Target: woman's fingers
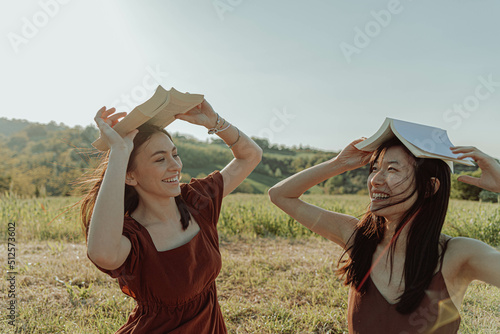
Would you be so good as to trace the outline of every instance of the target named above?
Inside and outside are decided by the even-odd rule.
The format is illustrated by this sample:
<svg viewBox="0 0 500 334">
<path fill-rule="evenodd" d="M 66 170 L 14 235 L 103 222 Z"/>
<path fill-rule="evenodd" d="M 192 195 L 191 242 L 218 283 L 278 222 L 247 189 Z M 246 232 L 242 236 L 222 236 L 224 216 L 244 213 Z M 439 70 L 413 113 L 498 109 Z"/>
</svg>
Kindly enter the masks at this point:
<svg viewBox="0 0 500 334">
<path fill-rule="evenodd" d="M 206 111 L 206 113 L 212 113 L 214 112 L 213 108 L 210 103 L 206 100 L 202 100 L 204 101 L 200 104 L 200 109 Z"/>
<path fill-rule="evenodd" d="M 479 157 L 478 158 L 477 154 L 472 152 L 473 153 L 465 153 L 461 154 L 458 158 L 460 159 L 471 158 L 475 161 L 477 161 Z"/>
<path fill-rule="evenodd" d="M 108 116 L 112 114 L 117 110 L 113 107 L 109 109 L 108 109 L 102 113 L 102 117 L 105 118 L 110 117 Z"/>
<path fill-rule="evenodd" d="M 456 154 L 466 154 L 483 153 L 475 147 L 469 146 L 457 146 L 455 147 L 451 147 L 452 152 Z"/>
<path fill-rule="evenodd" d="M 94 119 L 95 120 L 97 124 L 99 119 L 103 123 L 105 123 L 112 127 L 117 124 L 119 119 L 125 117 L 127 113 L 126 112 L 122 112 L 114 114 L 113 113 L 117 110 L 114 108 L 106 109 L 106 107 L 102 107 L 97 113 Z"/>
<path fill-rule="evenodd" d="M 106 137 L 111 138 L 117 133 L 112 128 L 114 122 L 116 124 L 118 118 L 123 117 L 123 114 L 127 113 L 120 113 L 107 117 L 115 111 L 115 108 L 106 109 L 106 107 L 102 107 L 96 114 L 94 119 L 101 133 L 105 135 Z"/>
<path fill-rule="evenodd" d="M 363 141 L 366 140 L 366 137 L 362 137 L 360 138 L 355 140 L 350 144 L 353 146 L 354 146 Z"/>
<path fill-rule="evenodd" d="M 478 178 L 466 175 L 461 175 L 463 176 L 459 176 L 457 180 L 464 183 L 472 185 L 478 187 L 480 187 L 480 179 Z"/>
<path fill-rule="evenodd" d="M 476 150 L 477 151 L 479 150 L 475 147 L 471 146 L 456 146 L 455 147 L 451 147 L 449 148 L 453 151 L 461 152 L 472 151 Z"/>
<path fill-rule="evenodd" d="M 354 140 L 351 144 L 356 151 L 362 154 L 363 154 L 363 161 L 367 161 L 365 162 L 368 163 L 370 159 L 373 152 L 374 151 L 370 151 L 360 150 L 358 149 L 354 146 L 361 142 L 367 139 L 365 138 L 367 137 L 361 137 L 361 138 Z"/>
<path fill-rule="evenodd" d="M 125 112 L 119 112 L 121 113 L 117 113 L 108 117 L 108 119 L 110 119 L 114 121 L 119 119 L 120 118 L 124 117 L 128 114 Z"/>
<path fill-rule="evenodd" d="M 491 191 L 496 192 L 500 192 L 500 166 L 494 158 L 474 147 L 469 146 L 451 147 L 453 153 L 461 154 L 458 158 L 472 158 L 478 165 L 482 172 L 481 177 L 479 178 L 463 175 L 458 178 L 458 181 L 472 185 Z"/>
<path fill-rule="evenodd" d="M 451 147 L 452 152 L 456 154 L 462 154 L 457 158 L 462 159 L 467 158 L 467 157 L 471 158 L 475 161 L 484 157 L 486 155 L 475 147 L 469 146 L 458 146 L 456 147 Z"/>
<path fill-rule="evenodd" d="M 128 114 L 125 112 L 121 112 L 113 115 L 109 116 L 107 120 L 111 121 L 111 126 L 113 126 L 117 124 L 119 119 L 124 117 Z"/>
<path fill-rule="evenodd" d="M 207 117 L 202 110 L 199 109 L 198 106 L 196 106 L 184 113 L 175 115 L 175 118 L 178 119 L 189 122 L 190 123 L 199 125 L 203 124 Z"/>
<path fill-rule="evenodd" d="M 360 138 L 355 140 L 350 144 L 355 145 L 363 141 L 365 139 Z"/>
<path fill-rule="evenodd" d="M 189 115 L 183 114 L 178 114 L 174 116 L 176 118 L 174 119 L 179 119 L 184 121 L 188 121 L 189 122 L 191 120 Z"/>
<path fill-rule="evenodd" d="M 96 115 L 94 119 L 100 118 L 103 119 L 107 118 L 108 114 L 109 116 L 109 110 L 111 109 L 106 109 L 105 105 L 104 107 L 100 108 L 96 114 Z"/>
<path fill-rule="evenodd" d="M 102 117 L 103 112 L 107 109 L 106 108 L 105 105 L 104 107 L 100 108 L 96 114 L 94 118 L 94 119 L 96 122 L 97 124 L 97 119 L 101 119 Z"/>
<path fill-rule="evenodd" d="M 122 112 L 114 114 L 116 110 L 115 108 L 106 109 L 106 107 L 102 107 L 96 114 L 94 120 L 95 120 L 100 132 L 100 137 L 111 149 L 115 148 L 120 150 L 126 148 L 129 154 L 132 150 L 134 145 L 133 144 L 134 137 L 136 136 L 139 131 L 136 129 L 132 130 L 123 137 L 112 127 L 117 124 L 122 117 L 126 116 L 126 112 Z"/>
<path fill-rule="evenodd" d="M 102 127 L 107 124 L 104 119 L 103 119 L 100 117 L 96 116 L 94 119 L 98 127 L 98 128 L 102 130 Z"/>
</svg>

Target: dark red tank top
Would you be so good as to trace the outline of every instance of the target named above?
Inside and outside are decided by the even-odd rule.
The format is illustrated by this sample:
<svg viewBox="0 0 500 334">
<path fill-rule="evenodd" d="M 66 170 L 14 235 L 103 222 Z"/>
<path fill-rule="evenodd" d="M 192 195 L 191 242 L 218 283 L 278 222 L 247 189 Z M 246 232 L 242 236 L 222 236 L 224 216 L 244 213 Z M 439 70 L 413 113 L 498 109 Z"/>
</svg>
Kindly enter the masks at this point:
<svg viewBox="0 0 500 334">
<path fill-rule="evenodd" d="M 368 334 L 421 334 L 425 333 L 456 334 L 459 328 L 461 319 L 458 311 L 451 299 L 440 269 L 433 278 L 419 307 L 410 314 L 401 314 L 396 309 L 397 304 L 390 304 L 382 295 L 369 276 L 366 282 L 367 288 L 364 293 L 359 293 L 353 285 L 350 289 L 348 304 L 348 315 L 349 333 Z"/>
</svg>

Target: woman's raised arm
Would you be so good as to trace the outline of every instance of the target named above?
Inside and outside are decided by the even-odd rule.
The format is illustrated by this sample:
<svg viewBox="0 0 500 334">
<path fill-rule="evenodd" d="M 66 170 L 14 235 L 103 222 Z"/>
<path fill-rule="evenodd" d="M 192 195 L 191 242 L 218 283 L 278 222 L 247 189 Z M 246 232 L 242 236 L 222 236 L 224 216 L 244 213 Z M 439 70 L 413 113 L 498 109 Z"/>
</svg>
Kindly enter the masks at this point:
<svg viewBox="0 0 500 334">
<path fill-rule="evenodd" d="M 95 118 L 101 137 L 108 145 L 110 149 L 106 171 L 98 193 L 90 222 L 87 243 L 87 252 L 92 261 L 102 268 L 110 270 L 118 268 L 126 259 L 131 249 L 130 241 L 122 235 L 123 226 L 125 181 L 127 166 L 130 154 L 133 148 L 133 139 L 137 133 L 136 129 L 123 138 L 112 128 L 125 113 L 119 113 L 112 115 L 116 109 L 112 108 L 108 110 L 104 107 L 98 111 Z"/>
<path fill-rule="evenodd" d="M 458 270 L 457 274 L 461 276 L 465 284 L 469 284 L 473 280 L 477 279 L 496 286 L 500 288 L 500 252 L 488 245 L 480 241 L 468 238 L 455 238 L 450 242 L 450 246 L 453 251 L 453 257 L 456 261 Z M 457 179 L 462 182 L 477 186 L 483 189 L 495 192 L 500 192 L 500 164 L 493 158 L 474 147 L 465 147 L 461 146 L 452 148 L 453 153 L 462 153 L 462 158 L 469 157 L 475 160 L 483 174 L 478 178 L 467 176 L 461 176 Z"/>
<path fill-rule="evenodd" d="M 217 114 L 205 99 L 202 104 L 192 109 L 186 113 L 177 115 L 176 118 L 190 122 L 190 123 L 204 126 L 208 129 L 216 129 L 215 133 L 229 146 L 232 151 L 234 158 L 229 164 L 225 166 L 221 172 L 223 179 L 224 186 L 223 197 L 232 192 L 255 168 L 260 162 L 262 158 L 262 149 L 251 139 L 237 128 L 222 118 Z"/>
<path fill-rule="evenodd" d="M 347 146 L 337 157 L 302 171 L 278 183 L 269 190 L 269 195 L 272 202 L 300 223 L 314 232 L 319 234 L 343 247 L 345 247 L 348 240 L 354 231 L 357 219 L 348 215 L 332 212 L 307 203 L 299 199 L 302 194 L 312 187 L 329 178 L 347 171 L 355 169 L 365 165 L 369 160 L 371 156 L 371 152 L 360 151 L 353 146 L 363 140 L 356 140 Z"/>
</svg>

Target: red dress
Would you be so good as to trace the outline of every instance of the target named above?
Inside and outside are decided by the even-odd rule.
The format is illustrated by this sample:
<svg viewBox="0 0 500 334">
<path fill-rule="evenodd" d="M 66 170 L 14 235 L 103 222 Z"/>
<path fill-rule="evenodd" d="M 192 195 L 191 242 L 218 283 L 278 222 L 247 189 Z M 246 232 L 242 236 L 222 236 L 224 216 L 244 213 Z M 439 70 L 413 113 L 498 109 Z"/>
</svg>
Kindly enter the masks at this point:
<svg viewBox="0 0 500 334">
<path fill-rule="evenodd" d="M 123 265 L 114 270 L 99 269 L 112 277 L 117 278 L 122 291 L 136 300 L 137 304 L 126 323 L 116 333 L 150 334 L 161 333 L 227 333 L 218 301 L 215 280 L 221 269 L 218 235 L 216 227 L 220 211 L 223 192 L 223 182 L 221 173 L 216 171 L 203 179 L 192 179 L 190 183 L 181 185 L 181 193 L 200 229 L 191 241 L 177 248 L 158 253 L 147 229 L 130 217 L 125 217 L 123 233 L 131 242 L 131 252 Z"/>
</svg>

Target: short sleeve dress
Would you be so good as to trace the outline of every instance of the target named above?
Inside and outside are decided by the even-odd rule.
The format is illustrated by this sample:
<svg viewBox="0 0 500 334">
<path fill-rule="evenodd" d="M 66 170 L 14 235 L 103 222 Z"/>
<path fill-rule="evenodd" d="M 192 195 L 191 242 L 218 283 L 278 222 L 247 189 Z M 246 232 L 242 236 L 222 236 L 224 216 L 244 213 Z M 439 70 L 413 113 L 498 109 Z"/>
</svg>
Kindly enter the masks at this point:
<svg viewBox="0 0 500 334">
<path fill-rule="evenodd" d="M 223 193 L 223 181 L 221 173 L 216 171 L 202 179 L 192 179 L 190 183 L 181 185 L 181 193 L 192 215 L 200 227 L 200 231 L 187 243 L 177 248 L 161 252 L 157 250 L 147 229 L 132 218 L 127 216 L 124 221 L 123 235 L 130 239 L 132 247 L 129 256 L 119 268 L 110 271 L 97 267 L 102 271 L 117 279 L 122 291 L 136 300 L 137 304 L 126 322 L 116 333 L 150 334 L 163 333 L 227 333 L 218 301 L 215 280 L 221 269 L 221 259 L 218 236 L 216 227 L 220 211 Z"/>
</svg>

